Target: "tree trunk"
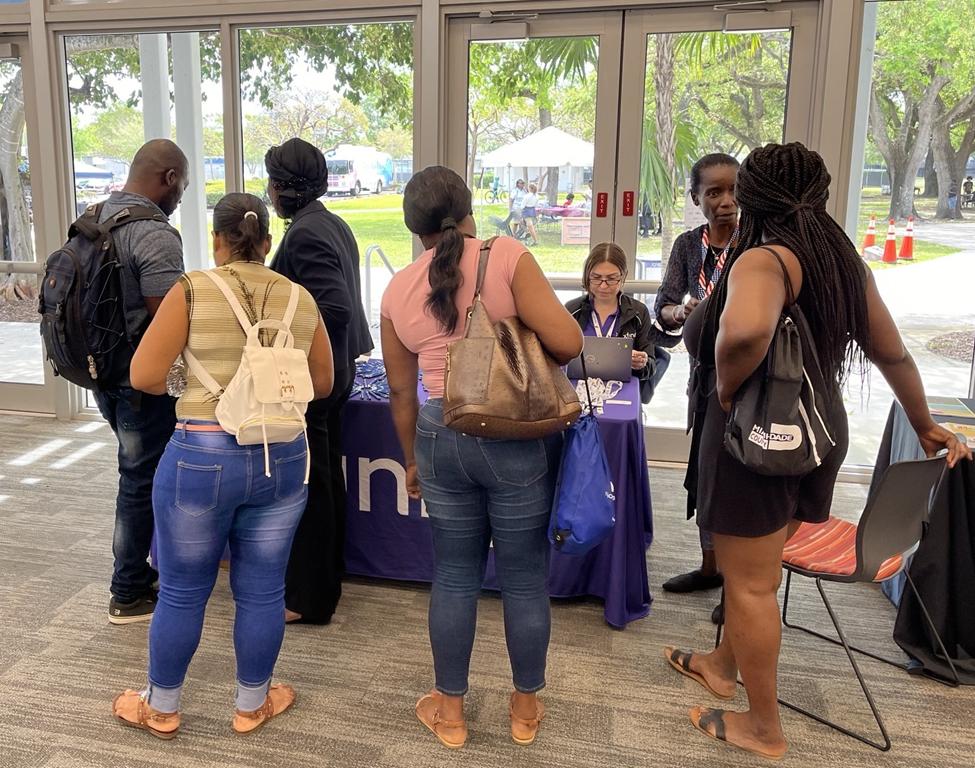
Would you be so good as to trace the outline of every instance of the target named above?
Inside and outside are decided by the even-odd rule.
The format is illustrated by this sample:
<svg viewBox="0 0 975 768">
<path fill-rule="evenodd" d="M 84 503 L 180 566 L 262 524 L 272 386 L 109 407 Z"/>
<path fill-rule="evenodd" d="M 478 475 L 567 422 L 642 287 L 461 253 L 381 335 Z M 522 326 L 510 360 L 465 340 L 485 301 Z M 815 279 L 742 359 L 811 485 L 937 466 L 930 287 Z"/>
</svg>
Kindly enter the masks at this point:
<svg viewBox="0 0 975 768">
<path fill-rule="evenodd" d="M 554 206 L 557 204 L 560 169 L 557 167 L 548 167 L 544 175 L 547 182 L 544 191 L 546 198 L 546 203 L 550 206 Z M 551 110 L 547 108 L 539 108 L 539 121 L 540 129 L 544 129 L 552 125 L 552 117 Z M 539 192 L 542 192 L 542 177 L 539 180 Z"/>
<path fill-rule="evenodd" d="M 933 150 L 929 150 L 925 160 L 924 173 L 924 189 L 922 195 L 925 198 L 936 198 L 938 195 L 938 183 L 937 174 L 935 170 L 935 163 Z"/>
<path fill-rule="evenodd" d="M 475 164 L 478 145 L 479 133 L 476 127 L 469 124 L 469 132 L 470 136 L 469 143 L 469 153 L 467 165 L 467 183 L 469 188 L 473 190 Z"/>
<path fill-rule="evenodd" d="M 25 193 L 19 169 L 21 164 L 20 150 L 25 124 L 22 71 L 19 70 L 8 87 L 0 111 L 0 182 L 3 192 L 4 255 L 9 244 L 9 259 L 13 261 L 29 262 L 34 260 L 29 215 L 25 198 Z"/>
<path fill-rule="evenodd" d="M 665 274 L 674 238 L 674 192 L 673 187 L 675 183 L 676 145 L 674 110 L 674 36 L 670 34 L 659 34 L 656 36 L 654 77 L 655 83 L 655 116 L 658 151 L 663 161 L 670 184 L 670 193 L 662 195 L 659 201 L 661 221 L 661 275 Z"/>
<path fill-rule="evenodd" d="M 938 115 L 938 97 L 947 82 L 945 75 L 933 74 L 929 86 L 917 104 L 904 102 L 904 118 L 900 125 L 893 125 L 897 133 L 893 139 L 887 132 L 888 126 L 874 85 L 871 89 L 870 102 L 870 131 L 875 144 L 883 156 L 891 179 L 891 201 L 888 217 L 903 221 L 914 214 L 914 189 L 917 172 L 929 149 L 935 121 Z"/>
<path fill-rule="evenodd" d="M 940 219 L 950 219 L 950 211 L 947 200 L 949 189 L 954 173 L 954 152 L 950 142 L 950 128 L 940 120 L 937 128 L 933 133 L 931 142 L 938 182 L 938 187 L 941 192 L 938 196 L 935 218 Z M 956 181 L 956 187 L 960 186 Z"/>
</svg>

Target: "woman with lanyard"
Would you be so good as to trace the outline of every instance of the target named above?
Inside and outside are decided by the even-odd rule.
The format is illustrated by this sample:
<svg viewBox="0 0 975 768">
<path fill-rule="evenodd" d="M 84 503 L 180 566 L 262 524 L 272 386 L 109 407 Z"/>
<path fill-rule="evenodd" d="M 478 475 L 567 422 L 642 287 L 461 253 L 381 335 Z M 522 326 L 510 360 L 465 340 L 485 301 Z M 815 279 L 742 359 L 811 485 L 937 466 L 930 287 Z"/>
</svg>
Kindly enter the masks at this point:
<svg viewBox="0 0 975 768">
<path fill-rule="evenodd" d="M 628 337 L 633 339 L 632 362 L 632 375 L 640 380 L 641 400 L 644 404 L 649 402 L 656 384 L 669 362 L 669 355 L 662 350 L 655 350 L 654 337 L 661 335 L 653 328 L 648 306 L 622 292 L 627 274 L 627 260 L 624 252 L 617 244 L 606 242 L 594 246 L 585 262 L 583 276 L 584 295 L 566 302 L 566 308 L 573 316 L 586 336 L 609 337 Z"/>
<path fill-rule="evenodd" d="M 695 205 L 699 206 L 708 223 L 676 237 L 662 283 L 655 302 L 655 324 L 665 338 L 657 343 L 673 348 L 681 341 L 684 324 L 700 302 L 710 294 L 718 281 L 729 252 L 733 247 L 738 235 L 738 208 L 734 195 L 735 183 L 739 162 L 728 154 L 708 154 L 692 166 L 690 194 Z M 681 593 L 713 589 L 722 586 L 723 579 L 718 570 L 710 534 L 700 528 L 702 563 L 700 568 L 674 577 L 663 584 L 664 590 Z M 695 513 L 696 500 L 688 493 L 688 519 Z M 712 622 L 721 623 L 721 605 L 712 611 Z"/>
</svg>

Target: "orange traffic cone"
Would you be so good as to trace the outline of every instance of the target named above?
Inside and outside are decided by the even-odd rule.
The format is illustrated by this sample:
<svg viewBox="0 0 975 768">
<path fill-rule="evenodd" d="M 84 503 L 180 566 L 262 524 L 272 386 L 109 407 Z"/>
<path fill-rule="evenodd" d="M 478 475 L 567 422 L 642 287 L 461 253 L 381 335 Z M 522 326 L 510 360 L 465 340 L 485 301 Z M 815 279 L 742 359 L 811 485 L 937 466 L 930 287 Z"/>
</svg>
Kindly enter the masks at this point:
<svg viewBox="0 0 975 768">
<path fill-rule="evenodd" d="M 913 260 L 913 245 L 914 217 L 910 216 L 908 222 L 907 227 L 902 242 L 898 258 L 905 260 Z"/>
<path fill-rule="evenodd" d="M 876 242 L 876 233 L 875 216 L 871 215 L 867 231 L 862 245 L 861 254 L 865 252 L 867 248 L 874 246 Z"/>
<path fill-rule="evenodd" d="M 888 232 L 883 254 L 882 261 L 886 263 L 895 263 L 897 259 L 896 236 L 894 224 L 894 219 L 890 219 Z"/>
</svg>

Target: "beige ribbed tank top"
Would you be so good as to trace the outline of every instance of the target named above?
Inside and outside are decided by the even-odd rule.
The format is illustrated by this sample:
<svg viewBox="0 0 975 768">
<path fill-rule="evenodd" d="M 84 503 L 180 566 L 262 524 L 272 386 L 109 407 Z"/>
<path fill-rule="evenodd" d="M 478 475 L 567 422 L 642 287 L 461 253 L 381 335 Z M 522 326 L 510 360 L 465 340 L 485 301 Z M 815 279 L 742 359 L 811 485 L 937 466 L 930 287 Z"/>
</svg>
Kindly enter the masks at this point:
<svg viewBox="0 0 975 768">
<path fill-rule="evenodd" d="M 190 350 L 219 384 L 224 388 L 234 376 L 239 365 L 246 336 L 226 299 L 210 279 L 197 270 L 180 277 L 185 292 L 189 321 L 188 346 Z M 226 281 L 241 304 L 252 323 L 264 319 L 283 320 L 291 292 L 291 281 L 256 262 L 237 261 L 215 269 L 216 276 Z M 187 388 L 176 404 L 177 418 L 215 421 L 216 399 L 187 366 Z M 299 302 L 291 328 L 296 347 L 308 353 L 320 317 L 316 302 L 307 291 L 299 286 Z M 266 345 L 272 343 L 276 332 L 262 331 L 268 335 L 261 341 Z"/>
</svg>

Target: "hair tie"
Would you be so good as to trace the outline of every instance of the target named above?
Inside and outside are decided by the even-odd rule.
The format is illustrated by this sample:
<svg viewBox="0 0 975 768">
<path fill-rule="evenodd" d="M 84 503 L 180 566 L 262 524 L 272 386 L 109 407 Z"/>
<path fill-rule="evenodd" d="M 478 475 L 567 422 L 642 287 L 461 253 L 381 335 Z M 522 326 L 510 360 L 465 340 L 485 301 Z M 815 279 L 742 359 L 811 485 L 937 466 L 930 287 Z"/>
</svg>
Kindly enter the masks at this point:
<svg viewBox="0 0 975 768">
<path fill-rule="evenodd" d="M 247 211 L 244 215 L 243 219 L 251 218 L 258 219 L 258 214 L 254 211 Z"/>
<path fill-rule="evenodd" d="M 442 220 L 440 228 L 441 232 L 444 232 L 450 229 L 457 229 L 457 222 L 452 217 L 447 217 Z"/>
</svg>

